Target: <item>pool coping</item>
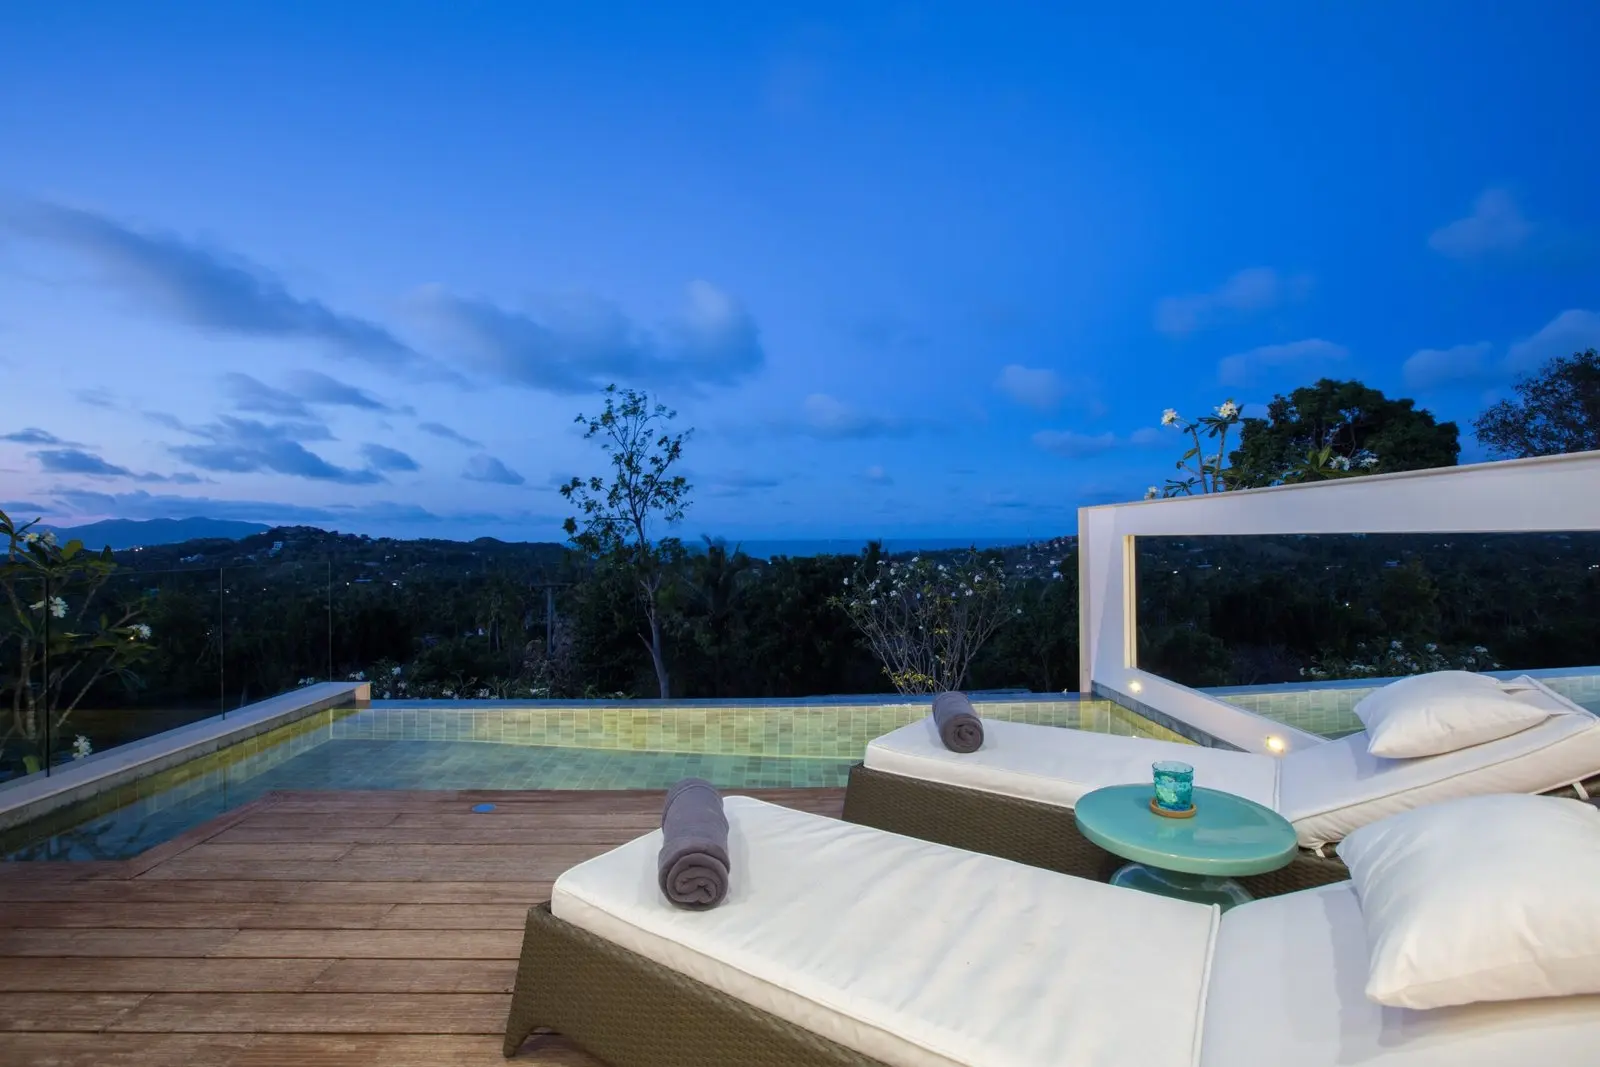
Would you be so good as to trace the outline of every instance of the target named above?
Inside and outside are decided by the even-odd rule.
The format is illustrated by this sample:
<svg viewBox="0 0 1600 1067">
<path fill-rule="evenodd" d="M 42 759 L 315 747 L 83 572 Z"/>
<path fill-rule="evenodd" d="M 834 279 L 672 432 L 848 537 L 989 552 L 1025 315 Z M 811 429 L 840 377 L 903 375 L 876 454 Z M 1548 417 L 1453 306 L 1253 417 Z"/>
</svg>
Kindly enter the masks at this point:
<svg viewBox="0 0 1600 1067">
<path fill-rule="evenodd" d="M 0 785 L 0 831 L 7 830 L 106 791 L 161 772 L 323 710 L 346 705 L 362 706 L 370 701 L 369 682 L 328 682 L 311 685 L 245 706 L 224 716 L 215 716 L 144 738 L 52 769 L 48 775 L 41 771 Z"/>
</svg>

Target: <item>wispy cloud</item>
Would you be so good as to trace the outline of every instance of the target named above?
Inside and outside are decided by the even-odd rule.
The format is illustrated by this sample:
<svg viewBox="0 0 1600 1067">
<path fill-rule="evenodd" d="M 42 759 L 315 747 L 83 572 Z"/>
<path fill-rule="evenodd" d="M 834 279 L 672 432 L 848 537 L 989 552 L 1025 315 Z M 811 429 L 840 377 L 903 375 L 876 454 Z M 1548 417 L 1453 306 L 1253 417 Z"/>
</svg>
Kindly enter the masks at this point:
<svg viewBox="0 0 1600 1067">
<path fill-rule="evenodd" d="M 487 454 L 480 454 L 469 458 L 463 477 L 469 480 L 494 484 L 518 486 L 525 484 L 526 479 L 520 474 L 509 468 L 500 460 Z"/>
<path fill-rule="evenodd" d="M 1509 346 L 1506 368 L 1515 373 L 1527 373 L 1536 370 L 1551 359 L 1567 356 L 1592 348 L 1600 348 L 1600 312 L 1580 309 L 1569 309 L 1558 315 L 1533 335 Z"/>
<path fill-rule="evenodd" d="M 14 216 L 12 226 L 21 233 L 73 250 L 100 266 L 123 291 L 194 327 L 242 336 L 322 342 L 331 353 L 358 359 L 390 369 L 423 365 L 428 361 L 381 324 L 336 310 L 318 300 L 294 295 L 274 273 L 233 254 L 195 244 L 168 234 L 139 230 L 95 212 L 48 203 L 36 203 Z"/>
<path fill-rule="evenodd" d="M 1067 458 L 1080 459 L 1101 455 L 1117 447 L 1119 442 L 1115 434 L 1108 432 L 1097 435 L 1088 435 L 1073 431 L 1061 431 L 1041 430 L 1032 435 L 1032 442 L 1041 449 Z"/>
<path fill-rule="evenodd" d="M 418 471 L 420 467 L 416 460 L 405 452 L 375 443 L 369 443 L 362 446 L 362 453 L 370 469 L 381 471 L 400 472 L 409 472 Z"/>
<path fill-rule="evenodd" d="M 1258 267 L 1240 271 L 1213 291 L 1164 298 L 1157 303 L 1154 323 L 1158 330 L 1169 335 L 1180 336 L 1232 322 L 1304 295 L 1309 290 L 1310 280 L 1303 275 L 1286 278 L 1272 268 Z"/>
<path fill-rule="evenodd" d="M 64 445 L 68 443 L 45 430 L 30 427 L 0 435 L 0 440 L 17 443 L 37 445 Z"/>
<path fill-rule="evenodd" d="M 129 479 L 142 482 L 170 482 L 182 484 L 198 484 L 202 479 L 191 473 L 183 472 L 169 476 L 151 472 L 137 473 L 128 468 L 110 462 L 90 451 L 76 447 L 38 450 L 29 454 L 38 462 L 40 470 L 46 473 L 73 475 L 112 479 Z"/>
<path fill-rule="evenodd" d="M 689 284 L 687 306 L 678 317 L 655 331 L 642 328 L 614 304 L 589 295 L 573 295 L 547 301 L 537 313 L 508 310 L 490 302 L 451 295 L 440 287 L 429 287 L 416 294 L 412 302 L 421 320 L 436 332 L 464 367 L 489 379 L 560 394 L 589 393 L 612 381 L 641 385 L 687 387 L 734 384 L 755 374 L 766 362 L 756 322 L 736 299 L 707 281 Z"/>
<path fill-rule="evenodd" d="M 1432 249 L 1451 258 L 1470 259 L 1493 253 L 1513 251 L 1523 246 L 1533 229 L 1507 190 L 1490 188 L 1477 198 L 1469 215 L 1446 224 L 1432 233 L 1428 242 Z"/>
<path fill-rule="evenodd" d="M 313 418 L 312 406 L 347 407 L 376 412 L 387 413 L 396 410 L 366 391 L 314 370 L 299 370 L 288 375 L 289 388 L 276 388 L 244 373 L 232 372 L 221 376 L 224 388 L 238 410 L 291 418 Z"/>
<path fill-rule="evenodd" d="M 383 524 L 487 526 L 523 525 L 552 528 L 560 522 L 558 517 L 518 510 L 509 512 L 470 511 L 434 512 L 412 503 L 377 501 L 368 503 L 319 506 L 283 502 L 169 494 L 154 494 L 141 490 L 123 493 L 110 493 L 60 485 L 49 491 L 50 504 L 37 503 L 16 509 L 61 516 L 113 516 L 132 519 L 206 517 L 260 522 L 272 525 L 311 524 L 332 528 Z"/>
<path fill-rule="evenodd" d="M 995 383 L 995 387 L 1019 404 L 1042 411 L 1049 411 L 1059 407 L 1066 394 L 1066 385 L 1055 370 L 1029 368 L 1019 364 L 1009 364 L 1004 367 Z"/>
<path fill-rule="evenodd" d="M 324 425 L 313 423 L 269 423 L 223 415 L 216 423 L 197 427 L 186 426 L 174 418 L 169 425 L 204 439 L 206 443 L 168 446 L 171 452 L 186 463 L 208 471 L 232 473 L 270 472 L 292 477 L 354 485 L 368 485 L 384 481 L 382 474 L 372 469 L 356 470 L 332 464 L 303 447 L 302 440 L 327 439 L 331 436 Z"/>
<path fill-rule="evenodd" d="M 1493 369 L 1488 358 L 1492 346 L 1487 342 L 1454 346 L 1444 349 L 1425 349 L 1415 352 L 1402 364 L 1402 378 L 1408 389 L 1427 390 L 1451 384 L 1478 381 L 1489 375 Z"/>
<path fill-rule="evenodd" d="M 1074 459 L 1092 458 L 1125 447 L 1146 447 L 1164 444 L 1170 439 L 1171 433 L 1157 427 L 1143 427 L 1124 437 L 1108 431 L 1094 436 L 1071 430 L 1043 430 L 1035 432 L 1031 439 L 1036 447 L 1056 455 Z"/>
<path fill-rule="evenodd" d="M 1244 386 L 1252 384 L 1266 372 L 1286 369 L 1303 374 L 1322 373 L 1347 358 L 1348 350 L 1342 346 L 1322 339 L 1308 339 L 1289 343 L 1263 346 L 1223 358 L 1218 364 L 1218 381 L 1225 386 Z"/>
<path fill-rule="evenodd" d="M 881 465 L 871 465 L 864 471 L 862 477 L 869 483 L 881 485 L 893 483 L 893 479 Z"/>
<path fill-rule="evenodd" d="M 464 435 L 446 425 L 436 422 L 422 422 L 417 425 L 417 429 L 428 434 L 471 448 L 479 449 L 483 447 L 481 442 Z"/>
<path fill-rule="evenodd" d="M 73 396 L 82 403 L 91 406 L 105 408 L 113 408 L 117 406 L 115 396 L 109 390 L 97 387 L 83 388 L 73 390 Z"/>
<path fill-rule="evenodd" d="M 761 475 L 741 470 L 732 470 L 710 475 L 700 475 L 686 470 L 684 474 L 696 491 L 719 497 L 732 497 L 747 496 L 757 492 L 775 488 L 783 484 L 784 479 L 770 475 Z"/>
<path fill-rule="evenodd" d="M 96 455 L 79 449 L 50 449 L 31 453 L 38 461 L 42 470 L 48 473 L 85 475 L 99 477 L 134 477 L 131 470 L 111 463 Z"/>
</svg>

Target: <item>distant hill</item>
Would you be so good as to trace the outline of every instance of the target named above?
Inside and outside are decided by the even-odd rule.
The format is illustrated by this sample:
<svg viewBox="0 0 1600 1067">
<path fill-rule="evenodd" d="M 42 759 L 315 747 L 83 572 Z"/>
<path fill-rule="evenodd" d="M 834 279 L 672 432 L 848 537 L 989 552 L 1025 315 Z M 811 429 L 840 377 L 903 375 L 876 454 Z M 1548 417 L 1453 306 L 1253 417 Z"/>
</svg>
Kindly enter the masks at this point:
<svg viewBox="0 0 1600 1067">
<path fill-rule="evenodd" d="M 268 525 L 239 521 L 192 517 L 194 518 L 138 520 L 111 519 L 75 527 L 36 527 L 40 530 L 51 529 L 62 542 L 76 539 L 82 541 L 86 548 L 97 551 L 108 545 L 114 550 L 181 543 L 199 539 L 218 539 L 237 540 L 269 530 Z"/>
</svg>

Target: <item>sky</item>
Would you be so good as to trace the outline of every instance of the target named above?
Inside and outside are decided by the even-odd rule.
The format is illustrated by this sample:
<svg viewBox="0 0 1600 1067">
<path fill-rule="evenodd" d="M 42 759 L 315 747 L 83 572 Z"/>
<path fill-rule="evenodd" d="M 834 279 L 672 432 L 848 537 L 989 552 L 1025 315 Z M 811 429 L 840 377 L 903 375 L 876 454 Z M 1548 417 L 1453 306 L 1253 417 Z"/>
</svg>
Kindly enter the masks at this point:
<svg viewBox="0 0 1600 1067">
<path fill-rule="evenodd" d="M 1231 398 L 1247 409 L 1322 377 L 1356 378 L 1462 425 L 1464 462 L 1487 458 L 1469 432 L 1473 417 L 1546 359 L 1600 343 L 1600 139 L 1594 137 L 1600 9 L 1588 2 L 1156 3 L 1137 5 L 909 4 L 107 3 L 0 6 L 0 509 L 53 523 L 200 515 L 391 536 L 555 540 L 572 508 L 554 486 L 606 468 L 574 418 L 599 412 L 606 383 L 641 389 L 677 412 L 693 503 L 678 533 L 735 538 L 1049 536 L 1074 532 L 1076 507 L 1138 498 L 1171 475 L 1183 444 L 1158 422 L 1165 407 L 1193 417 Z"/>
</svg>

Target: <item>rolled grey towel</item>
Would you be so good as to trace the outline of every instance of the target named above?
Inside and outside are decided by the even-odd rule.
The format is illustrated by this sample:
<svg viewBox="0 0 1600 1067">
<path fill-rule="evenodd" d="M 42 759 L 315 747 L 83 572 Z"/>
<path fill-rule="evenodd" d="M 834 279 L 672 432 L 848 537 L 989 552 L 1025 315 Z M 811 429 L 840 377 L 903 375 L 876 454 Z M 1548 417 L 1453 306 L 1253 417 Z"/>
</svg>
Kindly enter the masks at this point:
<svg viewBox="0 0 1600 1067">
<path fill-rule="evenodd" d="M 728 893 L 730 869 L 728 846 L 729 827 L 720 793 L 707 780 L 687 778 L 676 783 L 667 792 L 662 819 L 663 843 L 658 859 L 658 879 L 663 893 L 673 904 L 696 909 L 710 908 L 721 902 Z"/>
<path fill-rule="evenodd" d="M 982 745 L 984 737 L 983 726 L 970 701 L 963 693 L 951 691 L 938 694 L 933 701 L 932 712 L 942 743 L 950 750 L 959 753 L 970 753 L 978 750 Z"/>
</svg>

